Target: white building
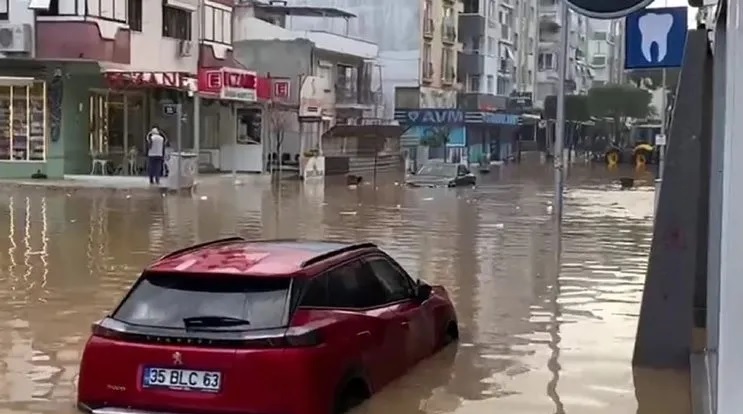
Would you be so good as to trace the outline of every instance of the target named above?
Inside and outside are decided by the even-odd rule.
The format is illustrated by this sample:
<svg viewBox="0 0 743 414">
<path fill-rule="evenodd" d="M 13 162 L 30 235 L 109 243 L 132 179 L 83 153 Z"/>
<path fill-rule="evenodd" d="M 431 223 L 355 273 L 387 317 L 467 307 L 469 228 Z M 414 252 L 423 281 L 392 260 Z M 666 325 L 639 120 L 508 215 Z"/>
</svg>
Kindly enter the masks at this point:
<svg viewBox="0 0 743 414">
<path fill-rule="evenodd" d="M 613 83 L 621 83 L 623 78 L 624 29 L 623 20 L 610 20 L 588 19 L 589 30 L 588 53 L 588 62 L 593 72 L 592 86 L 598 86 Z"/>
<path fill-rule="evenodd" d="M 587 18 L 576 13 L 570 12 L 568 28 L 561 28 L 561 9 L 558 0 L 539 0 L 539 40 L 537 64 L 537 89 L 535 100 L 537 105 L 543 104 L 545 97 L 551 95 L 556 95 L 558 75 L 557 70 L 557 61 L 559 54 L 560 31 L 564 29 L 569 30 L 568 41 L 568 58 L 566 74 L 566 94 L 584 94 L 591 85 L 592 71 L 586 60 L 588 41 L 588 31 Z"/>
</svg>

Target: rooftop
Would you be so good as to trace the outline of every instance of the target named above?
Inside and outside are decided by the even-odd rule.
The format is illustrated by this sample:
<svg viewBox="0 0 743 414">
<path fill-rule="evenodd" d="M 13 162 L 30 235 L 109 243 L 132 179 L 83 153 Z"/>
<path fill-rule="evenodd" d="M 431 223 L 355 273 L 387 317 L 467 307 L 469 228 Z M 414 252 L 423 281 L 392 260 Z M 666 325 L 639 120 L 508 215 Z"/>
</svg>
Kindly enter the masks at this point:
<svg viewBox="0 0 743 414">
<path fill-rule="evenodd" d="M 146 270 L 158 272 L 207 273 L 218 274 L 241 274 L 253 276 L 291 276 L 296 274 L 302 269 L 305 262 L 323 255 L 329 255 L 337 251 L 339 255 L 344 253 L 344 249 L 349 249 L 355 247 L 371 247 L 371 244 L 362 245 L 351 243 L 299 240 L 277 240 L 251 241 L 238 237 L 234 237 L 189 247 L 169 254 L 149 266 Z"/>
<path fill-rule="evenodd" d="M 357 17 L 353 14 L 333 7 L 296 6 L 290 6 L 276 3 L 270 4 L 255 2 L 253 5 L 256 9 L 271 13 L 290 16 L 313 17 L 326 17 L 345 18 L 347 19 Z"/>
</svg>

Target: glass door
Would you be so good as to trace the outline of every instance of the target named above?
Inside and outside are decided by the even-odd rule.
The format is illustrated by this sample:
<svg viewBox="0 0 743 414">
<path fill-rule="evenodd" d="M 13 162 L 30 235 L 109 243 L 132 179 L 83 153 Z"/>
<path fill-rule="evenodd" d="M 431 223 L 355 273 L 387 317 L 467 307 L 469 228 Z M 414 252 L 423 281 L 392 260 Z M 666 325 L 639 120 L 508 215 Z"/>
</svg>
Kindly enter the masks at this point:
<svg viewBox="0 0 743 414">
<path fill-rule="evenodd" d="M 109 129 L 108 122 L 109 108 L 107 95 L 98 93 L 92 93 L 89 98 L 89 121 L 90 131 L 89 135 L 90 151 L 92 156 L 108 153 L 109 142 L 108 141 L 108 135 Z"/>
</svg>

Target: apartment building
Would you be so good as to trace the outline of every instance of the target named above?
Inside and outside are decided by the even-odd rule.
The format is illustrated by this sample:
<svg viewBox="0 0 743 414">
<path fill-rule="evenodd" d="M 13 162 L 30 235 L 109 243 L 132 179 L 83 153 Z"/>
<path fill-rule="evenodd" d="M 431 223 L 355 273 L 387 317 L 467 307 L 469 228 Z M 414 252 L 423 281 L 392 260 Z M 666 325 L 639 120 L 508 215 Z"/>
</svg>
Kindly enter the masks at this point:
<svg viewBox="0 0 743 414">
<path fill-rule="evenodd" d="M 535 100 L 538 105 L 542 105 L 546 96 L 557 94 L 557 64 L 560 48 L 560 30 L 568 30 L 568 59 L 567 63 L 565 91 L 570 94 L 578 94 L 585 93 L 590 88 L 593 76 L 593 72 L 587 61 L 588 37 L 588 30 L 587 17 L 569 11 L 568 28 L 561 27 L 561 9 L 559 0 L 539 0 L 539 40 L 537 62 L 537 83 Z"/>
<path fill-rule="evenodd" d="M 458 15 L 462 10 L 461 0 L 376 0 L 372 2 L 360 2 L 356 0 L 287 0 L 288 5 L 308 5 L 336 8 L 347 11 L 357 17 L 347 22 L 337 19 L 292 19 L 292 28 L 332 31 L 344 33 L 350 37 L 375 43 L 379 48 L 378 62 L 382 68 L 382 98 L 384 105 L 384 118 L 392 119 L 397 96 L 398 106 L 441 108 L 454 108 L 457 104 L 457 55 L 461 48 L 458 38 Z"/>
<path fill-rule="evenodd" d="M 623 78 L 623 63 L 624 29 L 622 20 L 608 20 L 588 19 L 589 30 L 588 53 L 588 62 L 593 73 L 592 86 L 599 86 L 612 83 L 620 83 Z"/>
<path fill-rule="evenodd" d="M 459 17 L 459 35 L 462 46 L 462 51 L 459 56 L 459 66 L 458 71 L 462 86 L 462 95 L 459 106 L 468 109 L 505 109 L 503 97 L 515 92 L 522 95 L 533 93 L 536 78 L 535 61 L 537 30 L 536 0 L 465 0 L 463 10 Z M 501 99 L 495 98 L 497 94 Z"/>
<path fill-rule="evenodd" d="M 96 165 L 98 174 L 110 174 L 124 171 L 138 173 L 142 170 L 138 157 L 145 152 L 143 137 L 153 124 L 158 124 L 175 145 L 178 120 L 163 111 L 163 102 L 180 103 L 188 117 L 181 129 L 184 149 L 205 146 L 217 148 L 235 141 L 234 116 L 231 103 L 250 104 L 256 100 L 254 75 L 233 60 L 231 41 L 233 1 L 229 0 L 2 0 L 0 11 L 0 142 L 0 176 L 28 178 L 37 171 L 55 179 L 67 174 L 88 174 Z M 207 72 L 218 77 L 230 75 L 241 81 L 231 87 L 232 93 L 229 97 L 217 88 L 201 96 L 198 78 Z M 204 124 L 196 131 L 193 112 L 214 115 L 215 120 L 208 130 Z M 211 101 L 221 101 L 226 105 L 208 105 Z M 194 141 L 199 135 L 208 142 Z M 199 104 L 195 97 L 204 98 Z"/>
</svg>

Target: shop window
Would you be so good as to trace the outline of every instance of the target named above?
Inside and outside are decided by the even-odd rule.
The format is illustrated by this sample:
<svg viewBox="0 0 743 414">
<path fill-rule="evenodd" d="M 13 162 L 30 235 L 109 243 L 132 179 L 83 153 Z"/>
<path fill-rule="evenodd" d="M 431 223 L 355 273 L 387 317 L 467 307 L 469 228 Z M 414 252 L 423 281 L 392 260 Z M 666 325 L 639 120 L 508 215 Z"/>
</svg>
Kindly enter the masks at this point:
<svg viewBox="0 0 743 414">
<path fill-rule="evenodd" d="M 39 0 L 37 1 L 32 1 L 29 5 L 30 9 L 36 10 L 37 14 L 41 16 L 59 16 L 59 0 Z"/>
<path fill-rule="evenodd" d="M 163 21 L 162 36 L 172 38 L 184 40 L 192 40 L 192 29 L 191 12 L 181 9 L 165 5 L 162 5 L 162 15 Z"/>
<path fill-rule="evenodd" d="M 89 139 L 89 146 L 91 154 L 100 154 L 112 156 L 122 156 L 134 148 L 138 153 L 142 154 L 144 150 L 144 138 L 146 133 L 145 116 L 145 96 L 139 93 L 93 92 L 89 98 L 89 124 L 90 128 Z"/>
<path fill-rule="evenodd" d="M 29 85 L 0 85 L 0 160 L 11 161 L 43 161 L 46 157 L 46 132 L 47 128 L 46 91 L 44 82 L 35 82 Z"/>
<path fill-rule="evenodd" d="M 0 0 L 0 20 L 8 20 L 9 16 L 9 0 Z"/>
<path fill-rule="evenodd" d="M 133 31 L 142 32 L 142 22 L 143 18 L 142 9 L 142 0 L 128 0 L 127 7 L 127 11 L 128 15 L 127 18 L 130 29 Z"/>
</svg>

